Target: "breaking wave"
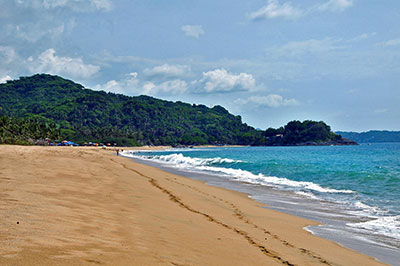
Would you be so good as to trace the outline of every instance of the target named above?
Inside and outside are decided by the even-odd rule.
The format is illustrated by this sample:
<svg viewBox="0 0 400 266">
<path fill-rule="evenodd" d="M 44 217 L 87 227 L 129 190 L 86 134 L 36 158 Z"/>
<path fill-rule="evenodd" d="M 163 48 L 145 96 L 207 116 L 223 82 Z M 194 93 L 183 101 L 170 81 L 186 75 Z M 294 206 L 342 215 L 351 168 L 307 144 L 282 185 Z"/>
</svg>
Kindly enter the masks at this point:
<svg viewBox="0 0 400 266">
<path fill-rule="evenodd" d="M 395 239 L 400 239 L 400 217 L 399 215 L 397 216 L 389 216 L 379 217 L 379 218 L 364 222 L 358 223 L 348 223 L 347 225 L 352 227 L 355 228 L 366 230 L 374 234 L 379 235 L 384 235 L 390 237 L 397 238 Z"/>
<path fill-rule="evenodd" d="M 246 163 L 244 161 L 218 157 L 212 158 L 203 158 L 187 157 L 180 153 L 175 153 L 167 155 L 154 155 L 142 154 L 131 152 L 125 152 L 123 155 L 130 157 L 151 161 L 179 169 L 214 174 L 230 178 L 236 181 L 268 186 L 272 186 L 282 188 L 292 188 L 294 191 L 306 196 L 308 191 L 313 191 L 321 193 L 356 193 L 351 190 L 340 190 L 321 186 L 312 182 L 300 181 L 296 181 L 285 178 L 272 176 L 267 176 L 260 173 L 256 174 L 246 170 L 231 168 L 222 166 L 232 166 L 232 164 Z"/>
</svg>

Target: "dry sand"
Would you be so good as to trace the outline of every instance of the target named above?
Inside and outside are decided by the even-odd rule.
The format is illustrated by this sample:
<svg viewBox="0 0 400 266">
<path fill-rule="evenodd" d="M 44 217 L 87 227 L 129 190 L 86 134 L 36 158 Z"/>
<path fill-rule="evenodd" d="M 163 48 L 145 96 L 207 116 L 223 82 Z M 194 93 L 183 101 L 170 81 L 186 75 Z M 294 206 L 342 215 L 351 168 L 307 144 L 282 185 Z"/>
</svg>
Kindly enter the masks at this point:
<svg viewBox="0 0 400 266">
<path fill-rule="evenodd" d="M 114 152 L 94 148 L 0 146 L 0 265 L 290 265 L 381 265 L 372 258 L 344 248 L 333 242 L 313 236 L 301 228 L 316 222 L 262 208 L 261 204 L 249 198 L 244 194 L 215 187 L 151 167 L 135 163 L 129 159 L 115 156 Z"/>
</svg>

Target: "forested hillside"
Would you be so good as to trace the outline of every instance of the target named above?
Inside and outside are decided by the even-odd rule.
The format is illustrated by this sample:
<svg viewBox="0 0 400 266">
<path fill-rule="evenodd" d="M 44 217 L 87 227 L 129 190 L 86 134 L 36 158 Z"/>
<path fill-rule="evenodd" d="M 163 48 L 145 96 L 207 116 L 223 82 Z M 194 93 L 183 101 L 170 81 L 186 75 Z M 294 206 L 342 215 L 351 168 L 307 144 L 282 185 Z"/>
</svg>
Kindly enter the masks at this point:
<svg viewBox="0 0 400 266">
<path fill-rule="evenodd" d="M 268 128 L 265 132 L 266 140 L 266 145 L 273 146 L 307 145 L 356 145 L 357 143 L 349 139 L 345 139 L 340 135 L 336 134 L 332 132 L 330 127 L 326 123 L 322 121 L 317 122 L 315 121 L 307 120 L 302 122 L 298 121 L 292 121 L 283 127 L 276 129 L 272 128 Z"/>
<path fill-rule="evenodd" d="M 16 118 L 4 116 L 0 116 L 0 143 L 9 144 L 18 144 L 23 145 L 28 144 L 34 144 L 36 141 L 46 139 L 46 138 L 54 140 L 60 138 L 60 127 L 53 122 L 46 121 L 42 119 L 32 118 Z"/>
<path fill-rule="evenodd" d="M 10 81 L 0 85 L 0 143 L 30 143 L 34 140 L 47 138 L 54 139 L 66 139 L 81 143 L 86 142 L 115 142 L 120 145 L 198 145 L 207 144 L 272 145 L 340 145 L 355 144 L 333 133 L 328 125 L 323 122 L 307 121 L 291 121 L 286 126 L 276 129 L 270 128 L 265 131 L 255 129 L 242 122 L 241 117 L 230 114 L 227 110 L 220 106 L 215 106 L 211 108 L 201 105 L 167 101 L 147 96 L 132 97 L 119 94 L 109 93 L 87 89 L 81 85 L 57 76 L 45 74 L 38 74 L 30 77 L 22 77 L 18 80 Z"/>
<path fill-rule="evenodd" d="M 221 106 L 210 108 L 203 105 L 192 105 L 187 103 L 166 101 L 146 96 L 133 97 L 101 91 L 86 89 L 81 85 L 57 76 L 38 74 L 30 77 L 22 77 L 18 80 L 10 81 L 4 84 L 0 84 L 0 115 L 17 118 L 34 119 L 48 123 L 52 123 L 60 129 L 61 138 L 73 140 L 79 142 L 89 141 L 108 142 L 114 141 L 122 145 L 169 145 L 182 144 L 186 145 L 199 144 L 228 144 L 265 145 L 265 139 L 262 131 L 258 131 L 242 122 L 240 116 L 234 116 Z"/>
</svg>

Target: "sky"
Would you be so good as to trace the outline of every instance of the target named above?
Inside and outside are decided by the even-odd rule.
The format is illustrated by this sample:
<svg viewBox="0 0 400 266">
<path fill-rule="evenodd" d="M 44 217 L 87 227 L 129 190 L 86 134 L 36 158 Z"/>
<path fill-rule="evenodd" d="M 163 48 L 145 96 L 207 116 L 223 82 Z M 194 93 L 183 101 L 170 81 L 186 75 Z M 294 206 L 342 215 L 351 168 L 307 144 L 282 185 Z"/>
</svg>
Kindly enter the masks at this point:
<svg viewBox="0 0 400 266">
<path fill-rule="evenodd" d="M 148 95 L 167 100 L 204 104 L 208 106 L 221 105 L 250 125 L 257 128 L 280 127 L 292 120 L 323 120 L 335 131 L 400 130 L 400 0 L 249 0 L 245 1 L 231 0 L 44 0 L 0 0 L 0 83 L 39 73 L 47 73 L 61 76 L 79 83 L 88 88 L 133 96 Z"/>
</svg>

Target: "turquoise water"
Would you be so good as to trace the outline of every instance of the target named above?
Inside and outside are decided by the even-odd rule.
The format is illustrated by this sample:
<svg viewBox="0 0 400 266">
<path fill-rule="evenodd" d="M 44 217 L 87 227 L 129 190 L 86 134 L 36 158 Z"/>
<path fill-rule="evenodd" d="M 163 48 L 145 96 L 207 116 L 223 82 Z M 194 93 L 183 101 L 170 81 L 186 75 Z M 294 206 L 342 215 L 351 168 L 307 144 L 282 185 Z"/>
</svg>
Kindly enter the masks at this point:
<svg viewBox="0 0 400 266">
<path fill-rule="evenodd" d="M 345 232 L 353 235 L 355 239 L 364 239 L 366 243 L 398 251 L 400 247 L 400 143 L 387 143 L 383 144 L 365 144 L 358 146 L 322 146 L 300 147 L 251 147 L 229 148 L 175 149 L 159 152 L 144 153 L 128 152 L 124 155 L 139 159 L 154 162 L 163 166 L 191 173 L 212 175 L 216 181 L 230 187 L 233 182 L 236 187 L 247 185 L 246 192 L 256 199 L 264 201 L 273 207 L 307 217 L 319 219 L 328 225 L 324 228 L 310 228 L 311 232 L 323 235 L 329 232 Z M 297 204 L 284 204 L 293 200 Z M 304 212 L 298 211 L 300 204 Z M 353 241 L 347 241 L 351 247 Z M 368 246 L 363 249 L 368 251 Z M 249 184 L 254 185 L 249 188 Z"/>
</svg>

